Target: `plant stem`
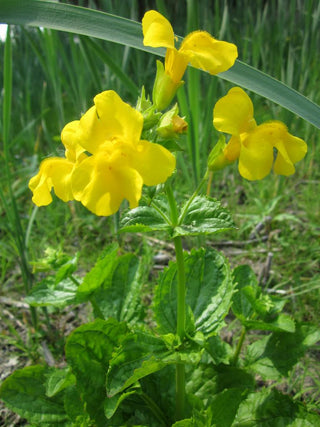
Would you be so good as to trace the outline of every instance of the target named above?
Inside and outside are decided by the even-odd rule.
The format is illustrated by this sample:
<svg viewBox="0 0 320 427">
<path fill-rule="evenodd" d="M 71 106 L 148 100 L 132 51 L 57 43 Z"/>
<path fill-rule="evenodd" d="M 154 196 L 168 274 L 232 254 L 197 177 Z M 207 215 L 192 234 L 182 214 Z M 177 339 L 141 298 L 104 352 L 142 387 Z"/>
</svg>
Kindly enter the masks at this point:
<svg viewBox="0 0 320 427">
<path fill-rule="evenodd" d="M 243 325 L 240 337 L 238 342 L 237 345 L 232 361 L 232 362 L 235 366 L 238 360 L 241 349 L 246 335 L 246 329 Z"/>
<path fill-rule="evenodd" d="M 145 401 L 149 408 L 150 409 L 161 424 L 159 425 L 164 426 L 168 425 L 167 424 L 166 418 L 165 415 L 159 407 L 154 401 L 154 400 L 149 397 L 146 393 L 142 392 L 140 395 L 143 400 Z"/>
<path fill-rule="evenodd" d="M 201 189 L 208 177 L 207 171 L 206 173 L 202 179 L 194 192 L 184 207 L 184 208 L 179 218 L 179 224 L 181 224 L 187 212 L 190 205 L 196 196 L 197 196 Z"/>
<path fill-rule="evenodd" d="M 182 239 L 181 236 L 177 236 L 173 239 L 175 247 L 177 270 L 177 327 L 176 331 L 182 343 L 185 336 L 186 312 L 186 304 L 185 300 L 186 296 L 186 281 L 184 259 L 182 243 Z M 185 395 L 185 368 L 183 364 L 177 362 L 176 367 L 176 419 L 178 420 L 183 419 L 184 415 Z M 172 225 L 176 226 L 178 222 L 178 210 L 171 186 L 168 184 L 166 188 L 169 205 L 170 204 Z"/>
</svg>

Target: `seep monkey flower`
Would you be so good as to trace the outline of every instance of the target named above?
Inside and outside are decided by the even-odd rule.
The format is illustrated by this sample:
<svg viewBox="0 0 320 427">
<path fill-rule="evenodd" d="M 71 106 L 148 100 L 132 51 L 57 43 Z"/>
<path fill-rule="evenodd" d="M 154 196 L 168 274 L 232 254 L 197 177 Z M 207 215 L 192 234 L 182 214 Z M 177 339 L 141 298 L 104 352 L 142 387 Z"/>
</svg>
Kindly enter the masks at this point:
<svg viewBox="0 0 320 427">
<path fill-rule="evenodd" d="M 165 66 L 159 61 L 157 61 L 157 73 L 153 91 L 153 102 L 159 110 L 163 110 L 169 105 L 177 90 L 183 84 L 182 78 L 189 63 L 194 67 L 208 72 L 213 75 L 223 72 L 232 67 L 238 55 L 237 48 L 234 44 L 217 40 L 205 31 L 196 31 L 192 32 L 183 39 L 183 40 L 178 50 L 175 46 L 175 38 L 172 26 L 168 20 L 155 10 L 151 10 L 146 12 L 142 20 L 142 26 L 144 38 L 143 41 L 144 45 L 154 47 L 163 47 L 167 48 L 165 59 Z"/>
<path fill-rule="evenodd" d="M 79 201 L 94 214 L 102 216 L 107 216 L 117 212 L 124 199 L 128 200 L 130 208 L 137 207 L 141 196 L 143 184 L 151 186 L 165 182 L 174 171 L 176 162 L 174 155 L 161 145 L 140 139 L 143 126 L 143 118 L 142 114 L 123 101 L 116 92 L 109 90 L 96 95 L 94 99 L 94 105 L 81 118 L 66 125 L 61 134 L 62 142 L 66 148 L 66 158 L 48 158 L 41 163 L 39 173 L 29 181 L 29 187 L 33 193 L 33 202 L 38 206 L 48 205 L 52 200 L 51 191 L 53 187 L 57 196 L 64 201 L 75 200 Z"/>
<path fill-rule="evenodd" d="M 294 164 L 303 159 L 307 151 L 307 144 L 301 139 L 290 134 L 285 124 L 279 121 L 270 121 L 257 125 L 253 115 L 253 105 L 248 95 L 240 87 L 234 87 L 229 91 L 227 95 L 218 100 L 213 111 L 213 123 L 215 128 L 220 131 L 232 135 L 229 141 L 223 148 L 223 154 L 227 163 L 239 160 L 238 167 L 240 175 L 249 180 L 258 180 L 262 179 L 269 174 L 272 168 L 275 173 L 287 176 L 293 174 L 295 170 Z"/>
</svg>

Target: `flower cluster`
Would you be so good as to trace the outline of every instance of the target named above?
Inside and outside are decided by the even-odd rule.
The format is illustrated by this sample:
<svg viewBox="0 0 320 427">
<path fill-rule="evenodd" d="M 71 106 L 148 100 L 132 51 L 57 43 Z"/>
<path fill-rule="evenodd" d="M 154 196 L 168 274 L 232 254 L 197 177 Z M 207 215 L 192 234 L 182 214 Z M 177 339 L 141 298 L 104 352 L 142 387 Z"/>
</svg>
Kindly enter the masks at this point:
<svg viewBox="0 0 320 427">
<path fill-rule="evenodd" d="M 94 105 L 83 115 L 81 119 L 67 124 L 62 131 L 61 137 L 65 150 L 65 158 L 48 158 L 41 163 L 39 173 L 30 180 L 29 187 L 32 191 L 34 203 L 39 206 L 48 205 L 52 200 L 51 191 L 52 187 L 56 195 L 64 201 L 75 200 L 79 201 L 91 211 L 97 215 L 107 216 L 116 212 L 125 198 L 129 201 L 130 208 L 137 207 L 140 199 L 143 184 L 150 186 L 165 182 L 175 169 L 175 156 L 159 144 L 140 139 L 143 126 L 143 118 L 141 113 L 122 101 L 120 97 L 113 91 L 106 91 L 97 95 L 94 99 Z"/>
<path fill-rule="evenodd" d="M 303 140 L 290 134 L 284 124 L 279 121 L 269 121 L 257 126 L 253 113 L 253 105 L 248 95 L 240 87 L 234 87 L 229 91 L 227 95 L 221 98 L 216 104 L 213 111 L 213 123 L 216 129 L 220 131 L 231 135 L 230 140 L 223 150 L 223 154 L 226 162 L 232 162 L 239 159 L 239 173 L 245 178 L 249 180 L 259 180 L 268 175 L 273 167 L 274 172 L 278 174 L 287 176 L 293 174 L 295 171 L 294 163 L 300 161 L 305 155 L 307 151 L 307 145 Z M 276 157 L 274 154 L 274 148 L 277 152 Z"/>
<path fill-rule="evenodd" d="M 157 60 L 157 71 L 153 91 L 153 102 L 145 98 L 144 88 L 136 110 L 126 103 L 113 91 L 105 91 L 94 97 L 94 105 L 81 118 L 66 125 L 62 131 L 61 137 L 65 150 L 65 158 L 56 157 L 46 159 L 41 163 L 39 173 L 30 180 L 29 186 L 33 193 L 33 202 L 39 206 L 47 205 L 52 202 L 51 189 L 63 201 L 77 200 L 95 214 L 107 216 L 117 212 L 124 198 L 128 201 L 131 209 L 137 207 L 141 197 L 143 184 L 151 186 L 165 182 L 174 171 L 176 162 L 175 156 L 160 144 L 141 139 L 142 130 L 153 130 L 148 134 L 165 139 L 173 139 L 179 134 L 186 132 L 188 126 L 184 119 L 178 116 L 177 104 L 164 114 L 160 112 L 169 106 L 177 90 L 183 83 L 182 79 L 188 64 L 216 75 L 227 70 L 234 64 L 238 54 L 235 44 L 217 40 L 205 31 L 194 31 L 184 38 L 179 48 L 175 48 L 175 36 L 170 22 L 156 11 L 150 10 L 143 16 L 142 25 L 145 46 L 166 48 L 165 65 Z M 213 115 L 213 123 L 217 130 L 232 135 L 228 143 L 222 137 L 209 155 L 208 168 L 213 171 L 220 169 L 238 159 L 240 175 L 249 180 L 263 179 L 273 169 L 278 174 L 289 175 L 295 172 L 294 164 L 305 156 L 307 149 L 305 141 L 291 135 L 284 124 L 278 121 L 272 121 L 257 125 L 253 115 L 253 105 L 247 94 L 240 88 L 235 87 L 215 104 Z M 278 154 L 274 160 L 275 149 Z"/>
</svg>

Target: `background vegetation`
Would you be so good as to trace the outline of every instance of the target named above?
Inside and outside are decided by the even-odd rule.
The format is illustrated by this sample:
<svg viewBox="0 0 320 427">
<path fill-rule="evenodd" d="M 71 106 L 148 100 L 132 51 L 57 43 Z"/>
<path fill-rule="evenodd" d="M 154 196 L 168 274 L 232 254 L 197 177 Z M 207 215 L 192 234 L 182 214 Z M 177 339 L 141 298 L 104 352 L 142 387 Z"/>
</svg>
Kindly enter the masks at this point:
<svg viewBox="0 0 320 427">
<path fill-rule="evenodd" d="M 27 187 L 30 177 L 36 173 L 42 158 L 61 153 L 60 132 L 64 124 L 81 116 L 92 103 L 93 96 L 102 90 L 114 89 L 128 102 L 135 103 L 140 86 L 145 85 L 147 93 L 151 93 L 155 69 L 155 59 L 152 55 L 107 42 L 49 30 L 13 27 L 13 106 L 10 121 L 9 150 L 7 164 L 12 179 L 1 178 L 0 233 L 0 259 L 1 266 L 0 301 L 3 306 L 0 329 L 3 339 L 2 354 L 10 352 L 10 359 L 15 354 L 19 362 L 24 364 L 46 357 L 44 341 L 55 358 L 61 358 L 63 343 L 62 319 L 69 321 L 65 313 L 52 313 L 52 319 L 45 324 L 48 312 L 40 312 L 36 333 L 23 302 L 24 290 L 53 267 L 53 259 L 78 252 L 81 269 L 85 271 L 91 266 L 102 247 L 116 239 L 117 218 L 96 218 L 77 203 L 65 204 L 56 199 L 49 207 L 37 209 L 31 202 L 31 194 Z M 279 119 L 286 123 L 291 133 L 304 139 L 308 144 L 308 155 L 297 167 L 297 173 L 289 178 L 272 175 L 260 182 L 250 183 L 241 178 L 234 165 L 220 173 L 213 181 L 211 195 L 222 200 L 234 215 L 239 230 L 206 243 L 224 248 L 232 264 L 249 263 L 260 275 L 261 286 L 290 300 L 286 308 L 293 312 L 297 320 L 307 320 L 319 324 L 320 297 L 319 248 L 320 227 L 319 214 L 320 209 L 319 192 L 320 172 L 319 131 L 291 113 L 252 93 L 257 123 L 270 119 Z M 93 1 L 65 2 L 94 8 L 139 21 L 147 9 L 155 8 L 170 19 L 176 34 L 183 35 L 196 28 L 204 29 L 218 38 L 238 44 L 239 59 L 269 74 L 301 92 L 319 105 L 320 27 L 320 2 L 313 0 L 217 1 L 130 0 L 118 1 Z M 205 169 L 207 156 L 217 137 L 212 125 L 212 109 L 217 99 L 226 93 L 232 84 L 191 68 L 185 78 L 186 83 L 179 93 L 180 111 L 188 119 L 190 132 L 184 143 L 185 151 L 178 155 L 179 166 L 174 186 L 177 198 L 192 191 Z M 319 408 L 319 396 L 320 377 L 316 370 L 320 353 L 315 347 L 303 365 L 297 367 L 285 388 L 297 398 L 301 396 Z M 128 235 L 125 239 L 126 248 L 138 252 L 148 250 L 148 262 L 157 264 L 162 256 L 171 257 L 171 248 L 151 239 L 133 242 Z M 146 283 L 146 306 L 150 297 L 152 277 Z M 55 251 L 58 255 L 48 260 L 48 248 Z M 6 123 L 0 121 L 0 135 L 4 136 Z M 76 312 L 71 320 L 81 321 L 82 313 Z M 4 171 L 4 153 L 1 147 L 1 170 Z M 4 58 L 4 44 L 0 42 L 0 56 Z M 4 71 L 0 64 L 0 78 L 2 82 Z M 193 108 L 188 111 L 186 98 Z M 195 242 L 191 240 L 185 243 L 190 247 Z"/>
</svg>

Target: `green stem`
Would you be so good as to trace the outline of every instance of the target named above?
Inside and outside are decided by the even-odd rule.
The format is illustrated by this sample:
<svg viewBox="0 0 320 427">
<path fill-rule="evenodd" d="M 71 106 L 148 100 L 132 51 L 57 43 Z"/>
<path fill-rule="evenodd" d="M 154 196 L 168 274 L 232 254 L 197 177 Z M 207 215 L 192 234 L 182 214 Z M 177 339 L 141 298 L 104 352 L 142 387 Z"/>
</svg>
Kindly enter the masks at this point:
<svg viewBox="0 0 320 427">
<path fill-rule="evenodd" d="M 206 173 L 202 179 L 194 192 L 184 207 L 184 208 L 179 218 L 179 224 L 181 224 L 187 212 L 190 205 L 196 196 L 197 196 L 201 189 L 208 177 L 208 173 L 206 171 Z"/>
<path fill-rule="evenodd" d="M 242 346 L 246 335 L 246 328 L 243 326 L 239 340 L 237 344 L 237 345 L 232 361 L 235 366 L 237 362 L 238 361 L 239 355 L 241 351 Z"/>
<path fill-rule="evenodd" d="M 161 424 L 159 425 L 163 426 L 167 426 L 167 423 L 165 415 L 159 407 L 154 401 L 154 400 L 149 397 L 146 393 L 142 392 L 140 395 L 143 400 L 145 401 L 149 408 Z"/>
<path fill-rule="evenodd" d="M 177 270 L 177 327 L 176 331 L 182 343 L 185 336 L 186 314 L 186 281 L 184 259 L 182 243 L 182 239 L 181 236 L 177 236 L 173 239 L 175 247 Z M 183 364 L 177 362 L 176 367 L 176 419 L 178 420 L 183 419 L 184 415 L 185 397 L 185 368 Z M 171 218 L 173 226 L 177 225 L 179 216 L 177 206 L 171 186 L 168 183 L 166 190 L 171 212 Z"/>
</svg>

